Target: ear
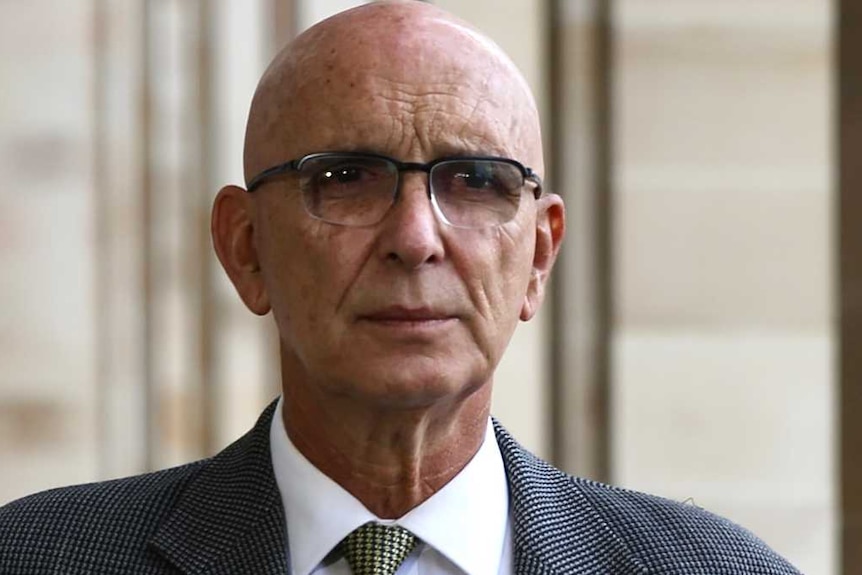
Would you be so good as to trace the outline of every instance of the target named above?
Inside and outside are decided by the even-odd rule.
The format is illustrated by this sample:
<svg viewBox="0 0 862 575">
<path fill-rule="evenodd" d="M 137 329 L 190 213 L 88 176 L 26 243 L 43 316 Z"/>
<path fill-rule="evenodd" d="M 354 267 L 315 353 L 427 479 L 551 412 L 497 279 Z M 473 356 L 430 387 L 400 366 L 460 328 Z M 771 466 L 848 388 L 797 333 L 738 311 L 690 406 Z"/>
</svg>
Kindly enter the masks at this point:
<svg viewBox="0 0 862 575">
<path fill-rule="evenodd" d="M 270 304 L 263 280 L 254 233 L 254 209 L 253 200 L 248 192 L 237 186 L 226 186 L 219 191 L 214 202 L 211 221 L 211 233 L 216 254 L 221 264 L 245 305 L 255 314 L 263 315 L 269 312 Z"/>
<path fill-rule="evenodd" d="M 561 197 L 555 194 L 546 194 L 538 200 L 536 226 L 536 240 L 531 276 L 520 315 L 521 321 L 528 321 L 536 314 L 545 296 L 545 288 L 565 234 L 565 207 Z"/>
</svg>

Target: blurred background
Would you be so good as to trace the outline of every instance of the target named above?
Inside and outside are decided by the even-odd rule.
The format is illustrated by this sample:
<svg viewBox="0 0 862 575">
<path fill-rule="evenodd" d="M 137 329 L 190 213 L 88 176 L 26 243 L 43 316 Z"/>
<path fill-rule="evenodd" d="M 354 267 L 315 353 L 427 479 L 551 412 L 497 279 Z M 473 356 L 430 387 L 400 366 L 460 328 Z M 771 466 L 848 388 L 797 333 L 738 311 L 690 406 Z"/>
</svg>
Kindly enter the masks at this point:
<svg viewBox="0 0 862 575">
<path fill-rule="evenodd" d="M 570 228 L 550 299 L 539 318 L 520 327 L 498 372 L 494 413 L 526 446 L 569 472 L 694 503 L 746 525 L 808 574 L 862 573 L 859 490 L 846 488 L 862 475 L 851 449 L 862 444 L 862 428 L 839 398 L 855 393 L 858 419 L 862 408 L 846 367 L 849 332 L 841 301 L 847 287 L 840 222 L 844 210 L 839 174 L 839 128 L 861 115 L 839 105 L 838 29 L 845 4 L 825 0 L 443 0 L 435 2 L 480 27 L 507 51 L 531 83 L 542 109 L 547 149 L 546 180 L 567 202 Z M 259 319 L 244 309 L 212 256 L 207 226 L 211 201 L 221 184 L 240 183 L 244 123 L 256 81 L 277 48 L 308 25 L 359 2 L 326 0 L 5 0 L 0 3 L 0 474 L 0 504 L 37 490 L 170 466 L 214 453 L 247 430 L 278 391 L 277 345 L 270 318 Z"/>
</svg>

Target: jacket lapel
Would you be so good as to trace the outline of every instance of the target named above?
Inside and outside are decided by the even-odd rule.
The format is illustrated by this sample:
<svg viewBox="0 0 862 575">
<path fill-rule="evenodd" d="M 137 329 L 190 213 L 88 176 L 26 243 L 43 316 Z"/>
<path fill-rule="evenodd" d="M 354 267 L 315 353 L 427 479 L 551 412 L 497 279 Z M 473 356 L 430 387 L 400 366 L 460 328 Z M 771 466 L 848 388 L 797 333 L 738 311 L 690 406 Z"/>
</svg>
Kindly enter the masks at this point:
<svg viewBox="0 0 862 575">
<path fill-rule="evenodd" d="M 283 508 L 272 469 L 269 442 L 270 424 L 276 404 L 272 403 L 264 412 L 252 430 L 203 465 L 198 474 L 180 495 L 172 513 L 150 542 L 163 556 L 183 573 L 199 575 L 214 575 L 231 573 L 282 574 L 287 573 L 286 538 Z"/>
<path fill-rule="evenodd" d="M 494 426 L 509 482 L 513 520 L 515 574 L 520 575 L 595 575 L 602 574 L 625 575 L 644 574 L 646 569 L 584 495 L 579 485 L 586 480 L 574 478 L 558 470 L 524 450 L 495 420 Z"/>
<path fill-rule="evenodd" d="M 172 513 L 149 542 L 162 556 L 182 572 L 191 575 L 226 575 L 230 573 L 248 573 L 282 575 L 287 572 L 287 537 L 281 500 L 272 469 L 268 433 L 276 405 L 274 401 L 263 413 L 251 431 L 203 465 L 198 474 L 180 495 Z M 523 449 L 495 420 L 494 426 L 508 478 L 512 504 L 515 574 L 520 575 L 591 575 L 598 574 L 631 575 L 645 573 L 645 568 L 584 495 L 579 484 L 585 481 L 566 475 Z"/>
</svg>

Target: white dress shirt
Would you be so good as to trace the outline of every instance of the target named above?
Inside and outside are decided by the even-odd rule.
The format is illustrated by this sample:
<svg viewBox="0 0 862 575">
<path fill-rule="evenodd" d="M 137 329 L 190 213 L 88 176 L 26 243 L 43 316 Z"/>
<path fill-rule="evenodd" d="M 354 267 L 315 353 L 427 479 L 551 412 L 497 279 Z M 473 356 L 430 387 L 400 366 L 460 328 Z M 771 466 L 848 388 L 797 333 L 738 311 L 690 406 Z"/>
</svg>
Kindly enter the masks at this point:
<svg viewBox="0 0 862 575">
<path fill-rule="evenodd" d="M 311 464 L 293 445 L 286 433 L 281 415 L 283 399 L 280 399 L 270 430 L 271 454 L 275 476 L 285 511 L 289 551 L 289 575 L 351 575 L 346 559 L 329 554 L 334 547 L 353 530 L 369 521 L 400 525 L 416 535 L 420 542 L 398 570 L 397 575 L 512 575 L 512 538 L 508 488 L 503 463 L 490 420 L 480 449 L 464 469 L 438 492 L 397 520 L 380 520 L 352 495 Z"/>
</svg>

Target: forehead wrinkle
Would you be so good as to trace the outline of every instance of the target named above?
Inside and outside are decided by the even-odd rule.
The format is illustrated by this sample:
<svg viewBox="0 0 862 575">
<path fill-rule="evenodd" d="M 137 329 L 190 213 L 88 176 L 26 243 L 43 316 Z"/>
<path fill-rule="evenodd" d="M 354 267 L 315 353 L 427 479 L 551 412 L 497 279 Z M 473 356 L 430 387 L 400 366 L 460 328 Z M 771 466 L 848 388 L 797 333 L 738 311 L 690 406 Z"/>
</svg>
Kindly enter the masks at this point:
<svg viewBox="0 0 862 575">
<path fill-rule="evenodd" d="M 370 114 L 367 128 L 364 122 L 345 125 L 349 139 L 359 135 L 361 147 L 394 155 L 403 160 L 412 159 L 430 159 L 444 155 L 454 155 L 472 152 L 478 154 L 499 153 L 502 148 L 495 135 L 496 129 L 488 130 L 487 122 L 476 123 L 472 121 L 477 109 L 487 99 L 483 96 L 472 102 L 463 98 L 464 94 L 476 95 L 474 90 L 465 91 L 462 85 L 455 83 L 435 83 L 428 87 L 400 82 L 387 82 L 387 87 L 380 98 L 381 104 L 386 110 L 386 114 Z M 387 135 L 382 147 L 374 146 L 373 139 L 380 133 Z M 381 119 L 387 122 L 386 128 L 380 125 Z M 361 137 L 365 133 L 372 137 Z"/>
<path fill-rule="evenodd" d="M 415 159 L 430 159 L 444 155 L 454 155 L 483 148 L 489 137 L 470 121 L 477 107 L 481 105 L 481 98 L 470 104 L 463 96 L 476 94 L 474 90 L 465 90 L 458 83 L 444 83 L 425 88 L 407 84 L 395 88 L 402 94 L 404 104 L 409 108 L 400 115 L 402 140 L 398 149 L 407 150 Z M 410 119 L 410 131 L 406 125 Z M 483 144 L 477 148 L 476 143 Z"/>
<path fill-rule="evenodd" d="M 464 114 L 459 114 L 460 127 L 454 131 L 454 137 L 459 143 L 458 152 L 464 151 L 477 155 L 486 155 L 512 157 L 522 154 L 519 144 L 522 140 L 516 132 L 517 124 L 514 114 L 506 114 L 502 107 L 494 105 L 496 101 L 484 94 L 475 100 L 469 111 Z M 437 110 L 438 115 L 451 115 L 443 110 Z"/>
<path fill-rule="evenodd" d="M 458 81 L 434 83 L 422 86 L 398 81 L 389 82 L 391 94 L 387 94 L 386 99 L 393 104 L 390 111 L 390 126 L 398 126 L 397 133 L 402 137 L 397 141 L 395 132 L 387 141 L 387 150 L 408 150 L 412 153 L 425 152 L 424 157 L 438 157 L 442 155 L 506 155 L 511 153 L 507 135 L 511 124 L 505 122 L 505 118 L 511 118 L 512 114 L 506 112 L 504 107 L 494 105 L 494 100 L 490 97 L 486 79 L 478 88 Z M 409 135 L 405 128 L 406 120 L 412 118 L 412 144 L 405 140 Z"/>
<path fill-rule="evenodd" d="M 525 96 L 531 107 L 536 108 L 536 104 L 530 87 L 520 70 L 498 44 L 474 28 L 454 19 L 434 18 L 433 20 L 442 26 L 451 28 L 463 35 L 468 37 L 482 48 L 479 52 L 483 52 L 488 56 L 493 55 L 494 63 L 503 68 L 502 73 L 510 79 L 515 80 L 521 93 Z"/>
<path fill-rule="evenodd" d="M 533 163 L 538 169 L 541 164 L 541 140 L 537 111 L 528 90 L 524 91 L 525 83 L 512 81 L 523 78 L 517 73 L 512 74 L 505 61 L 493 60 L 476 67 L 484 68 L 484 73 L 478 74 L 474 68 L 457 67 L 450 73 L 452 81 L 433 84 L 434 88 L 421 90 L 414 84 L 404 84 L 400 89 L 412 95 L 421 92 L 417 100 L 415 123 L 417 136 L 428 150 L 444 147 L 456 153 L 472 152 L 478 154 L 507 156 Z M 538 163 L 528 149 L 532 146 L 538 147 L 539 155 Z M 451 107 L 433 97 L 456 101 Z M 430 109 L 431 120 L 426 120 L 424 113 Z M 529 95 L 527 102 L 522 98 Z"/>
<path fill-rule="evenodd" d="M 480 112 L 480 108 L 491 100 L 487 96 L 483 95 L 476 99 L 472 108 L 464 117 L 461 128 L 457 133 L 460 138 L 467 141 L 477 139 L 483 143 L 482 152 L 484 154 L 499 155 L 504 156 L 508 154 L 508 147 L 505 143 L 496 141 L 504 138 L 496 138 L 490 134 L 478 133 L 475 125 L 490 121 L 493 126 L 489 126 L 491 132 L 497 132 L 493 135 L 501 135 L 507 133 L 500 128 L 501 123 L 496 115 L 484 114 Z M 480 117 L 482 121 L 478 122 L 474 121 Z M 491 149 L 484 149 L 489 146 Z"/>
</svg>

